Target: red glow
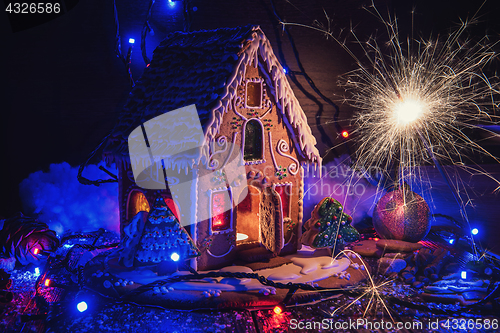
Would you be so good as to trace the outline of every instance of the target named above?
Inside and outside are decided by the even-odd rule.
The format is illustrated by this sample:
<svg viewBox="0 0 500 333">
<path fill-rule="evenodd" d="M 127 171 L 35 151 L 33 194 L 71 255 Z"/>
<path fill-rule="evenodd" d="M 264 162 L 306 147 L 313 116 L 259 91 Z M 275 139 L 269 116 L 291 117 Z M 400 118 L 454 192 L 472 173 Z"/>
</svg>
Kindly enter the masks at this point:
<svg viewBox="0 0 500 333">
<path fill-rule="evenodd" d="M 34 249 L 34 253 L 36 256 L 39 252 L 39 249 L 37 248 Z"/>
<path fill-rule="evenodd" d="M 346 131 L 342 131 L 342 137 L 347 138 L 349 137 L 349 133 Z"/>
<path fill-rule="evenodd" d="M 375 238 L 372 240 L 379 241 L 379 238 Z"/>
<path fill-rule="evenodd" d="M 212 194 L 212 231 L 219 231 L 224 230 L 229 228 L 231 223 L 231 211 L 226 209 L 230 201 L 229 192 L 217 192 Z"/>
<path fill-rule="evenodd" d="M 282 312 L 282 310 L 280 306 L 276 306 L 273 311 L 274 311 L 275 314 L 280 315 Z"/>
<path fill-rule="evenodd" d="M 49 287 L 50 283 L 50 279 L 46 279 L 44 283 L 45 286 L 48 287 Z"/>
</svg>

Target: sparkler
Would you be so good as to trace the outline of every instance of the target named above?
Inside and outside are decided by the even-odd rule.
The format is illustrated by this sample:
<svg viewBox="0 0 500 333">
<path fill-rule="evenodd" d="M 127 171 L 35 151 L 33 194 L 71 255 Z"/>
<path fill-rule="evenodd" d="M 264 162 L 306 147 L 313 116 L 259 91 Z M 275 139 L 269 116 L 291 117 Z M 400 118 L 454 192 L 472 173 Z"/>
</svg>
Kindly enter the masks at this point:
<svg viewBox="0 0 500 333">
<path fill-rule="evenodd" d="M 374 306 L 381 305 L 394 323 L 394 320 L 381 292 L 385 287 L 393 282 L 393 279 L 387 279 L 381 282 L 376 282 L 370 272 L 370 269 L 366 265 L 364 261 L 355 251 L 345 249 L 332 258 L 332 260 L 336 260 L 340 256 L 347 256 L 349 259 L 349 253 L 352 257 L 356 257 L 364 268 L 367 275 L 367 286 L 358 286 L 350 290 L 354 291 L 358 291 L 360 294 L 351 301 L 340 307 L 330 312 L 331 311 L 321 310 L 330 317 L 332 317 L 337 313 L 344 311 L 353 306 L 366 297 L 368 298 L 368 302 L 363 313 L 363 317 L 365 317 L 370 309 Z M 325 291 L 331 291 L 336 289 L 334 289 Z"/>
<path fill-rule="evenodd" d="M 476 40 L 467 37 L 468 28 L 475 20 L 476 13 L 471 20 L 462 21 L 461 25 L 444 40 L 438 38 L 425 40 L 409 38 L 405 40 L 400 37 L 397 18 L 385 19 L 377 9 L 373 3 L 367 10 L 382 22 L 388 35 L 388 42 L 382 45 L 373 37 L 363 44 L 351 28 L 351 34 L 364 52 L 367 62 L 362 62 L 348 46 L 336 38 L 330 29 L 330 19 L 327 14 L 328 30 L 323 29 L 321 25 L 314 27 L 293 23 L 281 23 L 285 25 L 297 25 L 320 31 L 343 47 L 357 62 L 358 68 L 344 76 L 342 83 L 350 96 L 345 100 L 357 109 L 354 121 L 355 129 L 352 134 L 358 144 L 353 168 L 367 174 L 371 170 L 382 171 L 388 179 L 395 175 L 397 183 L 413 184 L 418 180 L 421 184 L 425 178 L 422 165 L 435 164 L 452 192 L 460 208 L 464 220 L 469 224 L 464 203 L 460 195 L 460 184 L 451 184 L 448 176 L 441 164 L 458 166 L 471 174 L 480 173 L 487 176 L 498 185 L 496 191 L 500 190 L 500 181 L 483 171 L 469 156 L 478 152 L 498 162 L 498 158 L 492 155 L 466 134 L 467 130 L 480 129 L 493 137 L 499 135 L 477 125 L 498 123 L 498 100 L 500 84 L 497 77 L 488 77 L 485 70 L 498 56 L 494 50 L 498 42 L 491 42 L 488 35 Z"/>
<path fill-rule="evenodd" d="M 369 67 L 358 61 L 359 68 L 347 74 L 344 84 L 352 96 L 347 100 L 359 110 L 355 118 L 356 132 L 360 144 L 357 150 L 356 167 L 360 169 L 376 168 L 383 170 L 399 169 L 399 180 L 411 183 L 419 174 L 418 166 L 430 163 L 444 163 L 463 166 L 467 153 L 480 152 L 498 160 L 465 134 L 463 130 L 476 128 L 481 123 L 494 121 L 497 107 L 498 81 L 493 82 L 482 70 L 497 57 L 493 49 L 496 44 L 488 44 L 487 36 L 478 41 L 462 40 L 470 23 L 466 21 L 442 43 L 438 40 L 407 41 L 405 46 L 400 40 L 396 19 L 385 20 L 373 5 L 373 14 L 383 21 L 390 37 L 387 50 L 383 49 L 373 37 L 363 47 L 369 61 Z"/>
</svg>

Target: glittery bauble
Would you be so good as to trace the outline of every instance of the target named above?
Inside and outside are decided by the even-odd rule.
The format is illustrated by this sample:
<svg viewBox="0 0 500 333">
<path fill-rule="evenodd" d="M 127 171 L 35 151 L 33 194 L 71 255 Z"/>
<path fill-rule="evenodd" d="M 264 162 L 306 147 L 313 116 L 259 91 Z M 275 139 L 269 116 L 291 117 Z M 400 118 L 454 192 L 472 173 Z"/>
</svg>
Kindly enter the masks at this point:
<svg viewBox="0 0 500 333">
<path fill-rule="evenodd" d="M 373 218 L 373 226 L 381 238 L 400 240 L 411 242 L 418 242 L 426 236 L 430 229 L 430 222 L 429 207 L 423 198 L 406 187 L 395 190 L 384 195 L 379 201 L 374 209 Z"/>
</svg>

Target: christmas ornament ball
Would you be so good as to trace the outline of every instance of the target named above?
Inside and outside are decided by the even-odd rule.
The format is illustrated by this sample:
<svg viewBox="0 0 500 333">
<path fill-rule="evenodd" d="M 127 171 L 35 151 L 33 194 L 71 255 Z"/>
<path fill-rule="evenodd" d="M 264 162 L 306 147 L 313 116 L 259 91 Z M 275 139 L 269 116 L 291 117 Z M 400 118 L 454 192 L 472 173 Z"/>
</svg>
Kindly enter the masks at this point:
<svg viewBox="0 0 500 333">
<path fill-rule="evenodd" d="M 423 198 L 419 195 L 412 191 L 407 187 L 403 187 L 387 193 L 378 202 L 374 210 L 373 217 L 373 224 L 375 229 L 381 238 L 399 240 L 411 242 L 417 242 L 421 240 L 426 236 L 430 229 L 430 220 L 429 207 Z"/>
</svg>

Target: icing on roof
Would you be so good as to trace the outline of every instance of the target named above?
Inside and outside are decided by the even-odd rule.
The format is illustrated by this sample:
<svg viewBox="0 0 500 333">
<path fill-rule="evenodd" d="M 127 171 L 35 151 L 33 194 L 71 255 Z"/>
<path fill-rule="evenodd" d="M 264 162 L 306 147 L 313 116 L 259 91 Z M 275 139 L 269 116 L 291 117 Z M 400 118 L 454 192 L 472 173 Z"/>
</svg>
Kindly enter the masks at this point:
<svg viewBox="0 0 500 333">
<path fill-rule="evenodd" d="M 105 144 L 103 156 L 107 163 L 129 164 L 127 141 L 129 134 L 138 126 L 150 119 L 169 111 L 192 104 L 196 106 L 207 143 L 211 142 L 216 138 L 225 113 L 231 108 L 231 101 L 236 94 L 236 89 L 244 77 L 246 65 L 259 65 L 272 83 L 269 85 L 290 132 L 295 134 L 294 139 L 303 161 L 321 165 L 321 158 L 315 145 L 316 139 L 307 123 L 307 119 L 294 94 L 280 64 L 272 50 L 271 44 L 258 26 L 247 26 L 242 27 L 192 32 L 175 32 L 167 36 L 155 50 L 150 66 L 145 69 L 142 76 L 130 93 L 129 98 L 120 115 L 118 122 L 113 129 Z M 199 162 L 187 155 L 184 161 L 177 156 L 175 163 L 182 169 Z M 182 142 L 170 142 L 170 145 L 182 145 Z M 264 63 L 259 64 L 259 56 Z M 208 152 L 204 151 L 205 158 Z"/>
</svg>

